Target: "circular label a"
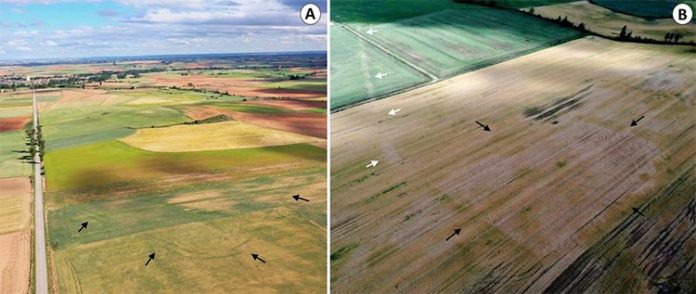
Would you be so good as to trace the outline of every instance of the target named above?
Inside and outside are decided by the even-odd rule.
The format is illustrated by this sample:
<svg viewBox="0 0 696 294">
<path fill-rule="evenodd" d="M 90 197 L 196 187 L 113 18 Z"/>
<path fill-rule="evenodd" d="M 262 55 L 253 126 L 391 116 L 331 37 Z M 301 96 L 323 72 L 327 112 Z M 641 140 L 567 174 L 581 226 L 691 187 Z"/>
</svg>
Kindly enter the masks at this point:
<svg viewBox="0 0 696 294">
<path fill-rule="evenodd" d="M 305 4 L 302 8 L 300 12 L 300 17 L 304 23 L 308 25 L 313 25 L 320 21 L 321 15 L 321 11 L 317 5 L 313 4 L 309 3 L 311 4 Z"/>
</svg>

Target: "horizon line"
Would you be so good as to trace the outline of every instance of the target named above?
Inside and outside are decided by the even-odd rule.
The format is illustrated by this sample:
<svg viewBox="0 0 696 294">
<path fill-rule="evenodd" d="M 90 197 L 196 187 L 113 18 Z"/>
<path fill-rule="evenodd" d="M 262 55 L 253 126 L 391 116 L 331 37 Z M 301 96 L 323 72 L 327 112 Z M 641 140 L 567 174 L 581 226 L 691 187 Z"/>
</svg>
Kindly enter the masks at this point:
<svg viewBox="0 0 696 294">
<path fill-rule="evenodd" d="M 43 61 L 50 61 L 54 62 L 63 61 L 77 61 L 85 59 L 107 59 L 111 58 L 115 59 L 120 58 L 146 58 L 170 56 L 182 56 L 205 55 L 238 55 L 242 56 L 247 55 L 269 55 L 315 53 L 327 53 L 327 50 L 304 50 L 302 51 L 278 51 L 256 52 L 237 52 L 215 53 L 190 53 L 158 54 L 132 55 L 93 56 L 71 57 L 56 57 L 34 58 L 13 58 L 8 59 L 0 58 L 0 66 L 14 65 L 9 62 L 26 62 L 24 63 Z"/>
</svg>

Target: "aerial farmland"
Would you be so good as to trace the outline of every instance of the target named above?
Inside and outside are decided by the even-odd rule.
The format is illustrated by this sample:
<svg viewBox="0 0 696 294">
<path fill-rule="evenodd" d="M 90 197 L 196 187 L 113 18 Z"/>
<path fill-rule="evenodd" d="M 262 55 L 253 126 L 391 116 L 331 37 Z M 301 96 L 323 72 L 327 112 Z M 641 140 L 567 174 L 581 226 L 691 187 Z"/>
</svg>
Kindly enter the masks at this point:
<svg viewBox="0 0 696 294">
<path fill-rule="evenodd" d="M 382 70 L 376 62 L 375 68 L 332 62 L 332 72 L 354 71 L 355 87 L 340 89 L 340 93 L 359 92 L 332 106 L 331 179 L 331 289 L 337 293 L 558 292 L 625 293 L 671 291 L 693 292 L 696 287 L 694 276 L 696 176 L 696 47 L 682 44 L 648 44 L 629 41 L 622 42 L 577 30 L 528 14 L 529 7 L 487 7 L 447 1 L 414 1 L 411 6 L 391 0 L 359 6 L 358 1 L 334 1 L 332 34 L 341 43 L 347 35 L 362 41 L 365 50 L 380 50 L 413 77 L 430 77 L 431 81 L 409 82 L 396 71 L 377 79 L 373 76 Z M 578 4 L 567 1 L 534 1 L 536 13 L 568 7 L 568 19 Z M 376 93 L 365 92 L 366 86 L 392 83 L 402 86 Z M 440 39 L 428 38 L 429 29 L 443 34 L 457 28 L 458 34 Z M 479 27 L 464 26 L 476 19 L 487 23 Z M 453 16 L 447 22 L 431 24 L 443 16 Z M 603 26 L 588 19 L 585 26 Z"/>
<path fill-rule="evenodd" d="M 169 56 L 158 59 L 99 61 L 31 66 L 16 65 L 3 67 L 7 80 L 26 75 L 34 75 L 42 136 L 49 250 L 49 280 L 53 292 L 64 293 L 188 291 L 217 292 L 286 290 L 320 292 L 325 289 L 326 163 L 326 56 L 323 52 L 282 54 Z M 15 159 L 21 156 L 26 137 L 23 126 L 31 116 L 31 91 L 15 80 L 15 87 L 0 95 L 3 132 L 3 178 L 0 183 L 13 193 L 3 193 L 3 224 L 0 229 L 3 252 L 0 263 L 16 263 L 8 268 L 26 268 L 26 279 L 17 282 L 29 282 L 29 256 L 31 191 L 28 178 L 30 166 Z M 251 257 L 258 253 L 267 265 Z M 311 200 L 298 202 L 293 194 Z M 2 287 L 15 287 L 4 282 Z"/>
<path fill-rule="evenodd" d="M 31 214 L 32 192 L 30 176 L 32 169 L 28 163 L 31 159 L 31 153 L 25 144 L 28 142 L 25 125 L 30 122 L 32 113 L 32 99 L 31 95 L 15 93 L 11 94 L 0 94 L 0 192 L 0 246 L 0 269 L 4 275 L 0 280 L 0 293 L 15 293 L 24 291 L 30 287 L 30 261 L 32 228 Z"/>
</svg>

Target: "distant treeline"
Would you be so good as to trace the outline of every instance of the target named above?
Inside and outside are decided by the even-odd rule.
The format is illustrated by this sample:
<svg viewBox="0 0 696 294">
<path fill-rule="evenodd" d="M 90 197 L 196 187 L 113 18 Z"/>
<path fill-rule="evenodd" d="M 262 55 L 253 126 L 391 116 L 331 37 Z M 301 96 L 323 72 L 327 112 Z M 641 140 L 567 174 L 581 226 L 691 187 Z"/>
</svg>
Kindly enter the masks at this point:
<svg viewBox="0 0 696 294">
<path fill-rule="evenodd" d="M 554 18 L 548 18 L 534 13 L 534 8 L 530 8 L 529 12 L 524 12 L 530 15 L 547 20 L 552 21 L 562 26 L 576 29 L 588 34 L 595 35 L 601 37 L 618 41 L 627 41 L 639 43 L 658 44 L 668 44 L 691 45 L 696 45 L 696 41 L 691 41 L 687 42 L 685 41 L 679 42 L 683 37 L 683 35 L 679 33 L 675 33 L 667 32 L 664 37 L 664 40 L 658 40 L 651 38 L 634 35 L 625 24 L 617 36 L 607 36 L 587 29 L 584 23 L 577 24 L 577 25 L 567 19 L 567 16 Z"/>
<path fill-rule="evenodd" d="M 563 26 L 575 29 L 587 34 L 590 34 L 609 39 L 620 41 L 628 41 L 640 43 L 659 44 L 669 44 L 692 45 L 696 45 L 696 41 L 685 41 L 679 42 L 684 37 L 679 33 L 673 33 L 669 32 L 664 35 L 664 40 L 658 40 L 651 38 L 639 36 L 634 36 L 627 26 L 624 26 L 618 36 L 607 36 L 587 29 L 584 23 L 575 24 L 567 19 L 567 16 L 563 17 L 551 18 L 536 14 L 533 7 L 526 11 L 510 8 L 504 5 L 505 1 L 501 1 L 501 2 L 493 0 L 452 0 L 455 2 L 479 5 L 520 12 L 546 20 L 551 21 Z"/>
<path fill-rule="evenodd" d="M 268 53 L 234 53 L 212 54 L 169 55 L 136 56 L 124 57 L 97 57 L 64 59 L 42 60 L 14 61 L 0 61 L 0 65 L 36 66 L 40 66 L 60 64 L 94 64 L 132 62 L 157 60 L 166 65 L 176 62 L 199 62 L 208 61 L 213 63 L 223 61 L 228 64 L 232 65 L 257 64 L 266 64 L 274 66 L 313 67 L 325 67 L 327 62 L 326 52 L 320 51 L 314 52 L 290 52 Z"/>
</svg>

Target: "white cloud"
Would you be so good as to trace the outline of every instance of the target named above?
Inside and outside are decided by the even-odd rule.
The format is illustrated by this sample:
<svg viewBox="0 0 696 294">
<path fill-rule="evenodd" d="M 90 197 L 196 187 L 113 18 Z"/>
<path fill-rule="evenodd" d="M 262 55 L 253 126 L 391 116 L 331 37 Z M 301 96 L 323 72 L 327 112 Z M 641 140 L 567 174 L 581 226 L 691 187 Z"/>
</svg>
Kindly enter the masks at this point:
<svg viewBox="0 0 696 294">
<path fill-rule="evenodd" d="M 109 14 L 109 25 L 93 26 L 63 26 L 55 29 L 47 19 L 45 26 L 33 28 L 11 28 L 6 34 L 12 37 L 9 41 L 5 41 L 3 50 L 8 54 L 2 56 L 10 59 L 66 57 L 166 54 L 207 53 L 257 52 L 312 50 L 326 50 L 326 18 L 322 17 L 320 24 L 309 26 L 302 24 L 296 9 L 278 0 L 204 0 L 181 1 L 157 0 L 149 1 L 115 0 L 132 8 L 130 12 L 119 11 L 118 15 Z M 21 2 L 37 2 L 33 1 L 10 0 Z M 48 0 L 39 2 L 56 2 Z M 30 54 L 26 49 L 33 50 Z"/>
</svg>

